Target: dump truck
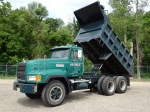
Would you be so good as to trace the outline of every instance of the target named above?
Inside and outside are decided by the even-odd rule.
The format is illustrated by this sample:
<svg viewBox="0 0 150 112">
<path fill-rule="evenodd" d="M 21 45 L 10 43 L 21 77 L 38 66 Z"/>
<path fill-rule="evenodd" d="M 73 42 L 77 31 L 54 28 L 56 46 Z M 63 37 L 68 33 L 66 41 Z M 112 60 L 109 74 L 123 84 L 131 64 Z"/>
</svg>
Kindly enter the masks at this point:
<svg viewBox="0 0 150 112">
<path fill-rule="evenodd" d="M 130 87 L 130 79 L 131 73 L 133 66 L 133 58 L 115 33 L 109 24 L 109 20 L 104 10 L 104 8 L 98 1 L 75 11 L 74 12 L 76 18 L 81 27 L 76 37 L 73 41 L 74 45 L 73 46 L 69 45 L 55 47 L 50 50 L 51 54 L 49 58 L 29 60 L 25 62 L 19 62 L 17 69 L 17 76 L 16 80 L 13 84 L 13 89 L 20 92 L 25 94 L 28 98 L 33 99 L 42 97 L 43 102 L 48 106 L 57 106 L 63 103 L 65 96 L 70 93 L 82 91 L 89 91 L 93 89 L 97 89 L 98 94 L 109 96 L 114 94 L 115 92 L 120 93 L 125 93 L 128 85 Z M 94 64 L 89 73 L 84 73 L 84 58 L 86 57 Z"/>
</svg>

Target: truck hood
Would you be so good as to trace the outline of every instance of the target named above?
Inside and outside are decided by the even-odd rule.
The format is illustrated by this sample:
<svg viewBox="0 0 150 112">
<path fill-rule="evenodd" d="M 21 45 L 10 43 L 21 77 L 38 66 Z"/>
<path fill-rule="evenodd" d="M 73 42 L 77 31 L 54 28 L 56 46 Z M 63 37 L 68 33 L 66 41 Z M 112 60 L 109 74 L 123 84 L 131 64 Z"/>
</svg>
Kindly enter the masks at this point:
<svg viewBox="0 0 150 112">
<path fill-rule="evenodd" d="M 63 62 L 69 60 L 67 59 L 60 59 L 56 58 L 53 58 L 49 59 L 41 59 L 29 60 L 24 63 L 30 64 L 37 63 L 35 64 L 40 63 L 54 63 L 55 61 L 55 63 L 59 62 Z"/>
<path fill-rule="evenodd" d="M 64 68 L 65 69 L 67 65 L 68 61 L 68 59 L 37 59 L 35 60 L 29 60 L 25 62 L 19 63 L 22 64 L 22 63 L 26 64 L 26 73 L 28 74 L 32 73 L 32 74 L 37 72 L 41 72 L 47 70 L 53 71 L 51 70 L 53 69 L 57 70 L 55 69 L 60 69 Z"/>
</svg>

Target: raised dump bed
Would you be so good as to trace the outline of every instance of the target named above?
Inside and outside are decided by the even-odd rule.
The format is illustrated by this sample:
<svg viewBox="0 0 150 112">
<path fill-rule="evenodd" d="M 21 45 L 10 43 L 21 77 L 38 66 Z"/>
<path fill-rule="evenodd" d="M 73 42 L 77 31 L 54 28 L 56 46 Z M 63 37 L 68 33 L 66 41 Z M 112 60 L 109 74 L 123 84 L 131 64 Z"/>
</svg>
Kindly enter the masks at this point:
<svg viewBox="0 0 150 112">
<path fill-rule="evenodd" d="M 95 64 L 95 68 L 92 69 L 101 69 L 102 73 L 118 74 L 119 75 L 127 74 L 131 74 L 132 69 L 133 65 L 133 59 L 125 47 L 114 32 L 109 24 L 109 19 L 108 19 L 106 14 L 105 13 L 104 8 L 101 4 L 100 6 L 100 2 L 96 2 L 92 4 L 82 8 L 74 12 L 75 15 L 81 27 L 81 28 L 78 34 L 74 40 L 74 43 L 82 47 L 86 56 Z"/>
</svg>

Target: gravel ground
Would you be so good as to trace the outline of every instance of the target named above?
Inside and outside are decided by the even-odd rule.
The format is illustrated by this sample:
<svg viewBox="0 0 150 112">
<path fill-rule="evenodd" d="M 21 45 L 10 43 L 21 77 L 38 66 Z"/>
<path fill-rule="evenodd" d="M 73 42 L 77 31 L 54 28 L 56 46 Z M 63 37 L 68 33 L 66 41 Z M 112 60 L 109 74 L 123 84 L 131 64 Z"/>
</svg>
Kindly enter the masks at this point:
<svg viewBox="0 0 150 112">
<path fill-rule="evenodd" d="M 131 86 L 129 87 L 128 88 L 126 93 L 122 94 L 118 94 L 116 93 L 112 96 L 106 96 L 100 95 L 99 96 L 97 92 L 85 92 L 73 93 L 67 96 L 65 100 L 62 105 L 55 107 L 48 107 L 44 105 L 41 98 L 32 100 L 28 98 L 22 93 L 15 91 L 13 91 L 13 81 L 15 80 L 1 80 L 0 78 L 0 112 L 150 112 L 150 82 L 131 82 Z"/>
</svg>

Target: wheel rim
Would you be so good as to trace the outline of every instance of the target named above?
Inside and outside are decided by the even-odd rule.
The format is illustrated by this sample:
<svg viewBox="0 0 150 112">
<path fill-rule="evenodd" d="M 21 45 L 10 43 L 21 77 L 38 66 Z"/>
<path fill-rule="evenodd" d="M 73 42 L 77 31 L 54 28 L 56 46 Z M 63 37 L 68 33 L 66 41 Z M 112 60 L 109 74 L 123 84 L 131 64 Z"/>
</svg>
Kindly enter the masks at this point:
<svg viewBox="0 0 150 112">
<path fill-rule="evenodd" d="M 125 90 L 126 86 L 126 82 L 123 80 L 121 80 L 120 84 L 120 88 L 121 90 Z"/>
<path fill-rule="evenodd" d="M 50 92 L 49 96 L 50 98 L 53 102 L 57 102 L 61 99 L 63 94 L 62 89 L 58 86 L 54 86 L 50 91 Z"/>
<path fill-rule="evenodd" d="M 113 92 L 115 87 L 114 84 L 114 82 L 110 81 L 108 84 L 108 90 L 109 92 Z"/>
</svg>

